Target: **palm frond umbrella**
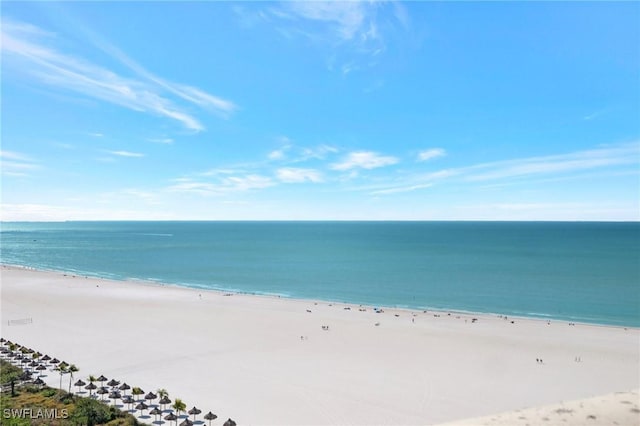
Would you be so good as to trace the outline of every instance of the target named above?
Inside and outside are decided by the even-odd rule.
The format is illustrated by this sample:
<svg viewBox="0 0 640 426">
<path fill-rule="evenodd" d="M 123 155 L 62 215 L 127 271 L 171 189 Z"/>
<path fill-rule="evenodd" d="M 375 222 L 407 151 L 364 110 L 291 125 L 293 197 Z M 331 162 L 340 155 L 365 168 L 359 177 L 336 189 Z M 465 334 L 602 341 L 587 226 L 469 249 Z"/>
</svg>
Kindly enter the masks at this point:
<svg viewBox="0 0 640 426">
<path fill-rule="evenodd" d="M 193 421 L 195 422 L 196 420 L 196 415 L 200 414 L 202 411 L 194 406 L 193 408 L 188 411 L 188 414 L 193 415 L 194 417 Z"/>
<path fill-rule="evenodd" d="M 41 358 L 41 362 L 42 361 L 46 362 L 51 360 L 51 356 L 50 358 L 49 355 L 45 355 Z"/>
<path fill-rule="evenodd" d="M 80 387 L 87 385 L 86 384 L 86 383 L 80 379 L 74 383 L 74 387 L 75 385 L 78 389 L 78 393 L 80 393 Z"/>
<path fill-rule="evenodd" d="M 164 408 L 167 404 L 171 404 L 172 400 L 167 397 L 169 396 L 164 396 L 159 400 L 159 404 L 161 404 L 163 412 L 165 408 Z"/>
<path fill-rule="evenodd" d="M 148 413 L 151 415 L 157 416 L 156 417 L 156 422 L 153 423 L 159 422 L 158 416 L 162 414 L 162 411 L 157 407 L 156 407 Z"/>
<path fill-rule="evenodd" d="M 114 379 L 111 379 L 107 384 L 107 386 L 114 387 L 118 386 L 120 383 L 120 382 Z"/>
<path fill-rule="evenodd" d="M 193 426 L 194 423 L 190 420 L 187 418 L 182 422 L 181 421 L 180 426 Z"/>
<path fill-rule="evenodd" d="M 50 360 L 50 364 L 56 364 L 56 365 L 60 363 L 62 361 L 60 361 L 56 358 L 54 358 Z"/>
<path fill-rule="evenodd" d="M 100 386 L 104 386 L 104 382 L 108 380 L 104 375 L 100 375 L 100 377 L 96 379 L 98 380 L 96 381 L 102 382 L 102 385 Z"/>
<path fill-rule="evenodd" d="M 90 396 L 92 395 L 92 391 L 96 389 L 98 387 L 93 383 L 89 383 L 86 387 L 85 385 L 85 389 L 89 390 L 90 394 Z"/>
<path fill-rule="evenodd" d="M 39 386 L 46 384 L 45 383 L 41 378 L 38 378 L 32 383 Z"/>
<path fill-rule="evenodd" d="M 209 421 L 209 425 L 211 425 L 211 422 L 217 418 L 217 415 L 213 414 L 211 411 L 204 415 L 204 419 Z"/>
<path fill-rule="evenodd" d="M 140 395 L 144 395 L 144 391 L 140 388 L 138 387 L 133 387 L 132 392 L 133 395 L 136 396 L 136 402 L 140 401 L 141 400 L 137 397 Z"/>
<path fill-rule="evenodd" d="M 131 405 L 135 402 L 132 396 L 130 395 L 126 395 L 122 397 L 122 402 L 128 405 L 129 406 L 129 410 L 131 410 Z"/>
<path fill-rule="evenodd" d="M 102 395 L 102 400 L 104 400 L 104 396 L 105 394 L 109 394 L 109 390 L 105 387 L 103 386 L 99 388 L 97 392 L 98 394 Z"/>
<path fill-rule="evenodd" d="M 121 395 L 119 391 L 115 390 L 114 390 L 109 393 L 109 398 L 113 400 L 113 403 L 115 406 L 116 400 L 121 398 Z"/>
<path fill-rule="evenodd" d="M 223 425 L 224 426 L 236 426 L 236 422 L 229 418 Z"/>
<path fill-rule="evenodd" d="M 150 406 L 151 405 L 151 401 L 157 398 L 157 395 L 152 392 L 149 392 L 144 398 L 149 401 Z"/>
<path fill-rule="evenodd" d="M 41 371 L 46 370 L 46 366 L 42 365 L 44 364 L 40 364 L 35 368 L 37 371 Z"/>
<path fill-rule="evenodd" d="M 177 421 L 178 417 L 172 412 L 163 418 L 165 419 L 163 420 L 171 421 L 175 421 L 177 425 Z"/>
<path fill-rule="evenodd" d="M 144 410 L 148 408 L 149 408 L 148 405 L 143 402 L 141 402 L 137 404 L 135 408 L 136 410 L 140 410 L 142 415 Z"/>
<path fill-rule="evenodd" d="M 124 383 L 117 388 L 120 390 L 126 395 L 126 390 L 132 389 L 131 388 L 128 384 Z"/>
</svg>

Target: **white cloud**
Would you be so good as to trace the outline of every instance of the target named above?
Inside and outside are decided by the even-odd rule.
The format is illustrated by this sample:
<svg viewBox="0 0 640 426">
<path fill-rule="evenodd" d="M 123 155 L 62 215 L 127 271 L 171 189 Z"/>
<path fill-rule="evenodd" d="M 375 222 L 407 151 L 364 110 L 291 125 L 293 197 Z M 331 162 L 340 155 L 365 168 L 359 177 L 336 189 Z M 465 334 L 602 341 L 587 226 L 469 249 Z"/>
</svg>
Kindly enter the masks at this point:
<svg viewBox="0 0 640 426">
<path fill-rule="evenodd" d="M 285 156 L 285 149 L 280 149 L 272 151 L 268 154 L 268 158 L 271 160 L 280 160 L 284 158 Z"/>
<path fill-rule="evenodd" d="M 519 159 L 481 164 L 462 169 L 467 175 L 467 179 L 471 181 L 483 181 L 522 177 L 544 174 L 557 174 L 610 166 L 640 164 L 640 143 L 631 143 L 564 154 Z"/>
<path fill-rule="evenodd" d="M 312 169 L 294 168 L 279 168 L 276 173 L 278 180 L 287 183 L 296 183 L 309 182 L 318 183 L 323 181 L 321 173 L 316 170 Z"/>
<path fill-rule="evenodd" d="M 418 153 L 418 161 L 426 161 L 440 157 L 444 156 L 446 155 L 446 151 L 444 149 L 440 148 L 434 148 L 430 149 L 424 150 Z"/>
<path fill-rule="evenodd" d="M 287 3 L 288 10 L 299 17 L 309 20 L 323 22 L 329 24 L 333 32 L 342 40 L 351 40 L 360 35 L 367 32 L 367 25 L 366 16 L 370 6 L 369 4 L 363 2 L 347 1 L 306 1 L 304 2 L 295 2 Z"/>
<path fill-rule="evenodd" d="M 250 174 L 243 176 L 233 176 L 225 177 L 216 182 L 211 182 L 195 181 L 187 178 L 181 180 L 177 183 L 168 187 L 167 190 L 172 192 L 193 193 L 201 195 L 222 195 L 226 194 L 270 187 L 276 184 L 271 178 L 255 174 Z"/>
<path fill-rule="evenodd" d="M 406 175 L 401 179 L 393 179 L 386 183 L 379 183 L 351 188 L 349 190 L 367 191 L 375 195 L 391 194 L 411 191 L 435 185 L 436 183 L 453 182 L 459 185 L 469 185 L 482 184 L 484 188 L 490 186 L 519 185 L 526 183 L 541 183 L 565 180 L 594 179 L 598 177 L 619 175 L 627 170 L 629 166 L 637 166 L 633 173 L 637 173 L 637 167 L 640 163 L 640 143 L 634 142 L 563 154 L 484 163 L 428 173 Z M 585 171 L 602 169 L 599 175 L 581 173 Z M 355 163 L 343 162 L 341 166 L 346 167 Z"/>
<path fill-rule="evenodd" d="M 137 158 L 144 157 L 144 154 L 134 152 L 119 150 L 116 151 L 104 151 L 106 152 L 113 155 L 123 157 Z"/>
<path fill-rule="evenodd" d="M 386 2 L 370 1 L 295 1 L 282 3 L 278 6 L 265 9 L 271 19 L 263 20 L 289 40 L 299 37 L 309 40 L 314 45 L 330 52 L 327 62 L 327 67 L 330 71 L 337 70 L 345 76 L 357 70 L 368 68 L 377 64 L 373 58 L 385 51 L 389 33 L 399 28 L 408 30 L 409 16 L 405 8 L 392 5 Z"/>
<path fill-rule="evenodd" d="M 409 192 L 430 187 L 434 184 L 431 183 L 424 184 L 414 185 L 402 187 L 397 187 L 380 190 L 377 190 L 370 193 L 373 195 L 383 195 L 397 193 Z"/>
<path fill-rule="evenodd" d="M 305 161 L 311 159 L 316 159 L 321 160 L 326 159 L 327 155 L 336 153 L 340 150 L 332 146 L 324 144 L 311 148 L 303 148 L 301 155 L 296 161 Z"/>
<path fill-rule="evenodd" d="M 168 92 L 203 108 L 212 109 L 227 115 L 237 109 L 233 103 L 190 86 L 169 82 L 159 78 L 148 72 L 113 47 L 105 48 L 117 59 L 124 63 L 146 80 L 125 77 L 81 58 L 62 53 L 56 49 L 48 46 L 41 40 L 41 32 L 33 30 L 25 32 L 22 27 L 37 28 L 28 24 L 17 23 L 3 18 L 2 23 L 2 48 L 4 64 L 16 67 L 25 75 L 34 79 L 41 83 L 81 94 L 88 97 L 116 104 L 135 111 L 151 113 L 177 121 L 187 128 L 194 131 L 203 131 L 204 127 L 199 120 L 178 105 L 163 92 Z"/>
<path fill-rule="evenodd" d="M 3 175 L 14 177 L 25 177 L 29 176 L 29 172 L 40 168 L 40 165 L 30 157 L 24 154 L 13 151 L 0 150 L 0 168 Z"/>
<path fill-rule="evenodd" d="M 349 153 L 342 161 L 331 165 L 331 169 L 343 171 L 360 168 L 365 169 L 373 169 L 395 164 L 399 161 L 397 158 L 390 156 L 383 156 L 373 152 L 363 151 Z"/>
<path fill-rule="evenodd" d="M 174 143 L 174 139 L 166 137 L 162 138 L 152 138 L 146 139 L 150 142 L 156 143 L 169 145 Z"/>
</svg>

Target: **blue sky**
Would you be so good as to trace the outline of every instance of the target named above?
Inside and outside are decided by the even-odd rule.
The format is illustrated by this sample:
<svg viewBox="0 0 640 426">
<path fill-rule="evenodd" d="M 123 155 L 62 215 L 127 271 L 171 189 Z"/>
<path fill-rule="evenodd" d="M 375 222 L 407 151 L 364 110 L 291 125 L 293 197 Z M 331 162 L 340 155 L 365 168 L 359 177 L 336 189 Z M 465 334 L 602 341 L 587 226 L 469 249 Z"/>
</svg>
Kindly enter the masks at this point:
<svg viewBox="0 0 640 426">
<path fill-rule="evenodd" d="M 639 3 L 575 2 L 465 3 L 416 2 L 2 2 L 2 220 L 178 219 L 183 220 L 638 220 L 640 201 L 640 7 Z"/>
</svg>

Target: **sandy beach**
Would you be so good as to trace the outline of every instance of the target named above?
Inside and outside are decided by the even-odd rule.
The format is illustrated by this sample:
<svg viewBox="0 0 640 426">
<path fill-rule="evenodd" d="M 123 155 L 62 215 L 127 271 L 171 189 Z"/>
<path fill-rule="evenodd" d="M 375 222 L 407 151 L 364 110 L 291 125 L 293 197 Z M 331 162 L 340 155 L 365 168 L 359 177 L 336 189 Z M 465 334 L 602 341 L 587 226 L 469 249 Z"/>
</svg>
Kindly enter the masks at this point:
<svg viewBox="0 0 640 426">
<path fill-rule="evenodd" d="M 627 393 L 630 404 L 619 403 L 615 396 L 640 388 L 640 329 L 613 327 L 484 315 L 387 309 L 377 314 L 372 308 L 339 303 L 305 301 L 190 289 L 135 282 L 120 282 L 2 266 L 1 300 L 2 336 L 79 366 L 78 377 L 103 374 L 149 391 L 165 387 L 172 398 L 179 397 L 189 405 L 218 414 L 217 425 L 231 416 L 240 425 L 417 425 L 453 422 L 457 424 L 510 424 L 487 422 L 496 414 L 589 398 L 612 401 L 605 405 L 622 424 L 639 424 L 637 393 Z M 571 408 L 581 422 L 562 424 L 590 424 L 589 414 L 604 420 L 603 409 L 579 403 Z M 542 419 L 539 424 L 555 424 Z"/>
</svg>

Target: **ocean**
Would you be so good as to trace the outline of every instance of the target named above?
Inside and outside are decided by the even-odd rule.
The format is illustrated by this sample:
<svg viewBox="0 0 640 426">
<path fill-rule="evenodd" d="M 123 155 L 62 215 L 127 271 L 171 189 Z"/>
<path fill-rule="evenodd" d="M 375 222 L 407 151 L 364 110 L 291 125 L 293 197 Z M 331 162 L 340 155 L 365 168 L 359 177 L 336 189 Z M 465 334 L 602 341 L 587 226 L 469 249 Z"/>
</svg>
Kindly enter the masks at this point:
<svg viewBox="0 0 640 426">
<path fill-rule="evenodd" d="M 392 307 L 478 312 L 623 326 L 640 327 L 640 223 L 494 222 L 91 222 L 13 223 L 3 222 L 0 229 L 0 259 L 2 263 L 118 280 L 142 280 L 197 288 Z"/>
</svg>

